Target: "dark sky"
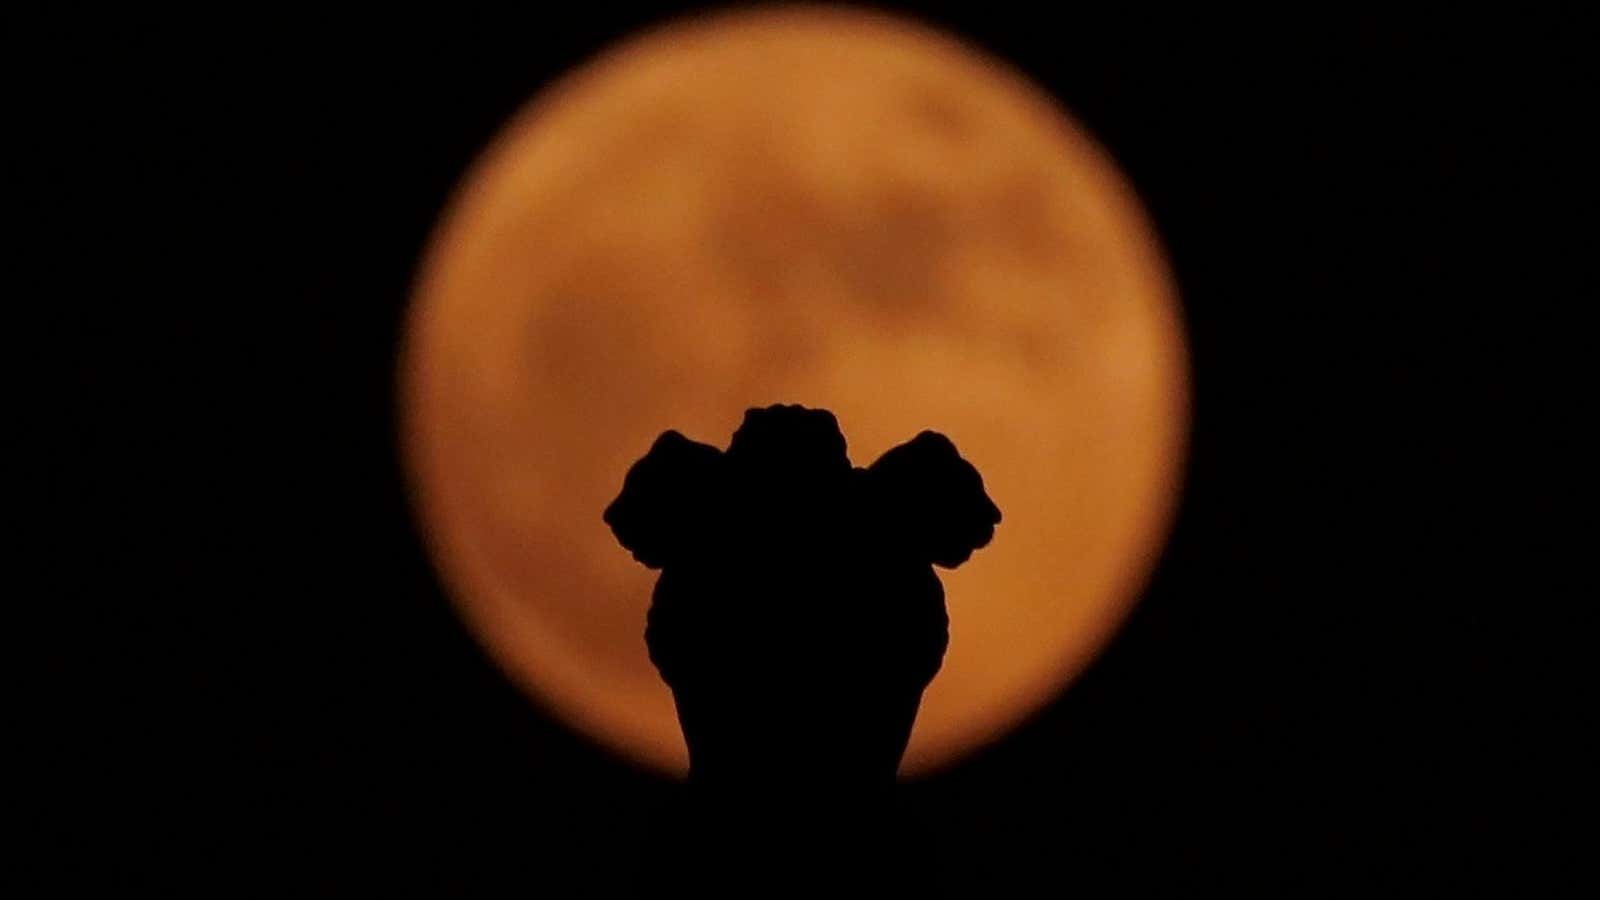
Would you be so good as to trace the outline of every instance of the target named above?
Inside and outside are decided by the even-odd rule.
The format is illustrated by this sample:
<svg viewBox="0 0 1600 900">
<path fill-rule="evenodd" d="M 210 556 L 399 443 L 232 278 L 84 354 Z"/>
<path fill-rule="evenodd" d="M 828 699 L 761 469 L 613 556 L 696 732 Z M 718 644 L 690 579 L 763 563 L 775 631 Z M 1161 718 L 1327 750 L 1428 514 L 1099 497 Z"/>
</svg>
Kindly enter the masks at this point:
<svg viewBox="0 0 1600 900">
<path fill-rule="evenodd" d="M 1512 859 L 1546 846 L 1526 801 L 1565 801 L 1547 687 L 1568 665 L 1548 644 L 1587 594 L 1559 590 L 1550 525 L 1565 488 L 1551 431 L 1576 409 L 1560 399 L 1562 318 L 1582 293 L 1557 278 L 1577 250 L 1546 215 L 1568 192 L 1560 172 L 1573 57 L 1555 40 L 1571 23 L 1327 17 L 1317 20 L 1170 18 L 1157 10 L 1045 18 L 1032 6 L 920 11 L 1018 66 L 1059 97 L 1116 156 L 1151 212 L 1177 273 L 1193 355 L 1196 416 L 1189 475 L 1174 533 L 1144 600 L 1106 653 L 1053 707 L 968 763 L 903 790 L 930 872 L 985 892 L 1261 888 L 1294 893 L 1391 885 L 1430 890 L 1528 870 Z M 34 588 L 50 601 L 27 694 L 46 717 L 22 736 L 42 752 L 39 872 L 53 882 L 196 887 L 217 892 L 531 894 L 559 883 L 611 888 L 649 879 L 649 848 L 677 799 L 673 786 L 611 758 L 540 715 L 480 653 L 443 598 L 408 514 L 394 446 L 392 383 L 399 322 L 419 251 L 453 184 L 506 117 L 550 78 L 670 8 L 602 11 L 584 5 L 506 20 L 445 7 L 397 20 L 19 22 L 24 121 L 12 140 L 40 155 L 21 211 L 43 243 L 43 297 L 68 330 L 44 386 L 63 418 L 50 429 L 50 578 Z"/>
</svg>

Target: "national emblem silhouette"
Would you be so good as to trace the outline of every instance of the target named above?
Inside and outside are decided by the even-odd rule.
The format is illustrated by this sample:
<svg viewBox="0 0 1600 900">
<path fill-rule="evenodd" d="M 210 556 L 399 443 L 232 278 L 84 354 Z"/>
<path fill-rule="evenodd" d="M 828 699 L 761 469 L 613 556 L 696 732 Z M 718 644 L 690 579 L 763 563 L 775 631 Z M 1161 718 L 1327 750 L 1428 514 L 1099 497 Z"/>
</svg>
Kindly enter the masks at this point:
<svg viewBox="0 0 1600 900">
<path fill-rule="evenodd" d="M 991 541 L 1002 515 L 977 472 L 947 436 L 925 430 L 861 468 L 852 464 L 836 417 L 825 409 L 776 405 L 748 410 L 725 451 L 667 430 L 626 474 L 621 492 L 602 516 L 620 542 L 640 563 L 659 571 L 644 633 L 650 657 L 672 691 L 690 756 L 689 783 L 701 789 L 796 795 L 857 795 L 893 784 L 924 691 L 939 669 L 949 641 L 944 592 L 934 567 L 955 568 Z"/>
</svg>

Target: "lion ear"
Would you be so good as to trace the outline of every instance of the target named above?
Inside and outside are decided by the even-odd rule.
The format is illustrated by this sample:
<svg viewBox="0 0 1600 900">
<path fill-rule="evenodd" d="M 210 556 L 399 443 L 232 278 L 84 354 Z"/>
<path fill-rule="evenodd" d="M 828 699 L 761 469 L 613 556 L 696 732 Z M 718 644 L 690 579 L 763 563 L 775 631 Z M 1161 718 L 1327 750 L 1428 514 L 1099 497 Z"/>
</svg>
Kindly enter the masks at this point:
<svg viewBox="0 0 1600 900">
<path fill-rule="evenodd" d="M 676 431 L 666 431 L 655 442 L 647 453 L 628 470 L 621 493 L 604 511 L 603 518 L 621 544 L 648 568 L 660 568 L 682 558 L 684 549 L 697 539 L 706 524 L 705 517 L 715 506 L 712 495 L 716 490 L 716 475 L 723 451 L 691 440 Z"/>
<path fill-rule="evenodd" d="M 961 457 L 955 446 L 946 436 L 926 430 L 911 440 L 888 450 L 866 470 L 880 516 L 895 530 L 894 541 L 914 556 L 941 567 L 954 568 L 965 562 L 974 551 L 990 543 L 1002 512 L 985 492 L 982 479 L 975 467 Z"/>
</svg>

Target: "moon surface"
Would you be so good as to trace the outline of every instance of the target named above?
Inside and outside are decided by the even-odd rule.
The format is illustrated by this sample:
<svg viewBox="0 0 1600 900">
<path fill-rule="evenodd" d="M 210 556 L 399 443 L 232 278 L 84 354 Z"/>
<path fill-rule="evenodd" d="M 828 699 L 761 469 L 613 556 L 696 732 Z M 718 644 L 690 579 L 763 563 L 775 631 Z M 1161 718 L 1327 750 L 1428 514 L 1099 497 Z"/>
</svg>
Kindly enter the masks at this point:
<svg viewBox="0 0 1600 900">
<path fill-rule="evenodd" d="M 656 573 L 637 565 L 600 520 L 629 466 L 667 428 L 724 447 L 748 407 L 792 402 L 834 410 L 858 466 L 928 427 L 952 437 L 1006 516 L 992 544 L 943 578 L 951 622 L 950 650 L 922 705 L 901 775 L 925 774 L 1002 735 L 1057 694 L 1106 641 L 1139 592 L 1170 522 L 1187 431 L 1187 368 L 1177 298 L 1154 233 L 1112 160 L 1042 91 L 1002 64 L 928 27 L 874 13 L 790 8 L 687 19 L 621 43 L 542 93 L 509 124 L 466 177 L 435 233 L 415 287 L 400 368 L 402 442 L 416 507 L 435 562 L 460 612 L 497 662 L 548 710 L 625 758 L 676 773 L 688 764 L 670 693 L 649 663 L 642 631 Z"/>
</svg>

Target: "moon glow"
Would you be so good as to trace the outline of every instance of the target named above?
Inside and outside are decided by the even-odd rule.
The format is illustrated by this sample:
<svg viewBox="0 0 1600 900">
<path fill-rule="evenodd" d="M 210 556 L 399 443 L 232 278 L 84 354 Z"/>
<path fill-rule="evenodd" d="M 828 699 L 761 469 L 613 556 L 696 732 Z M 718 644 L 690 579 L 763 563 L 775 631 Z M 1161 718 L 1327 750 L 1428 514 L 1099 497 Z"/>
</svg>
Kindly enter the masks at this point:
<svg viewBox="0 0 1600 900">
<path fill-rule="evenodd" d="M 523 109 L 469 172 L 437 229 L 416 281 L 400 368 L 401 441 L 416 507 L 435 562 L 460 613 L 497 662 L 549 711 L 617 753 L 680 774 L 688 762 L 669 691 L 649 663 L 642 633 L 656 573 L 637 565 L 600 520 L 628 468 L 665 429 L 723 447 L 748 407 L 791 402 L 835 411 L 857 466 L 926 428 L 947 434 L 978 469 L 1006 517 L 992 544 L 957 571 L 942 571 L 951 623 L 949 653 L 924 699 L 901 774 L 926 773 L 999 736 L 1055 696 L 1107 640 L 1147 577 L 1174 507 L 1187 424 L 1187 370 L 1176 294 L 1152 230 L 1113 161 L 1041 90 L 993 59 L 922 26 L 872 13 L 791 8 L 690 19 L 628 40 L 570 74 Z"/>
</svg>

